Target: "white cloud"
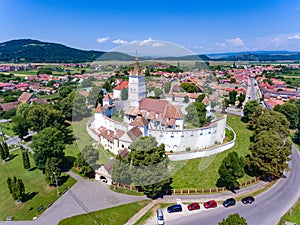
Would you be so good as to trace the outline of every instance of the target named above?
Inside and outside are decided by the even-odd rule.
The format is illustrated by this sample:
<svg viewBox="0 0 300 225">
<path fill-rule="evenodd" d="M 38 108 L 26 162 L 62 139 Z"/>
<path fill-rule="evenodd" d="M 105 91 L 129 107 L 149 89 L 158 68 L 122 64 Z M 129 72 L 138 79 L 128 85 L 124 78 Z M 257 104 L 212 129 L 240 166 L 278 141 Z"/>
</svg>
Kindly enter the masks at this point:
<svg viewBox="0 0 300 225">
<path fill-rule="evenodd" d="M 103 38 L 98 38 L 97 41 L 99 43 L 103 43 L 109 40 L 111 38 L 107 37 L 101 37 Z"/>
<path fill-rule="evenodd" d="M 128 41 L 120 39 L 117 39 L 112 41 L 114 44 L 127 44 L 128 42 Z"/>
<path fill-rule="evenodd" d="M 225 47 L 226 45 L 226 43 L 224 42 L 220 43 L 216 43 L 217 46 L 221 47 Z"/>
<path fill-rule="evenodd" d="M 195 49 L 203 49 L 203 46 L 196 45 L 192 47 Z"/>
<path fill-rule="evenodd" d="M 225 42 L 231 45 L 236 46 L 244 46 L 244 43 L 242 39 L 238 37 L 237 38 L 229 39 L 228 38 Z"/>
<path fill-rule="evenodd" d="M 290 40 L 296 40 L 294 39 L 299 40 L 300 40 L 300 35 L 298 34 L 296 34 L 296 35 L 288 37 L 287 39 Z"/>
<path fill-rule="evenodd" d="M 139 42 L 139 46 L 143 46 L 147 45 L 154 40 L 150 37 L 147 39 L 143 40 Z"/>
<path fill-rule="evenodd" d="M 166 46 L 164 43 L 160 42 L 155 42 L 157 43 L 153 43 L 152 46 L 153 47 L 162 47 Z"/>
</svg>

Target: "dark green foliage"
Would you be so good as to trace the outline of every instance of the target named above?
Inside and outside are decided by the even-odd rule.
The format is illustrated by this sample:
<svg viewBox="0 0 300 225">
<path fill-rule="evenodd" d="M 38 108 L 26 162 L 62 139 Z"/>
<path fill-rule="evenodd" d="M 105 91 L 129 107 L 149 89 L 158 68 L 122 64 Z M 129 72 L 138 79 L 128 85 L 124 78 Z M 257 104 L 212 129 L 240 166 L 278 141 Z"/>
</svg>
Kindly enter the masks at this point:
<svg viewBox="0 0 300 225">
<path fill-rule="evenodd" d="M 51 127 L 48 127 L 41 131 L 36 135 L 33 138 L 32 146 L 35 153 L 33 156 L 34 156 L 35 163 L 38 169 L 45 170 L 45 168 L 46 162 L 48 158 L 57 158 L 61 162 L 64 156 L 64 152 L 65 144 L 63 139 L 64 137 L 63 133 L 59 130 L 55 128 Z"/>
<path fill-rule="evenodd" d="M 93 170 L 93 168 L 88 164 L 86 160 L 82 154 L 83 153 L 79 153 L 77 156 L 75 163 L 74 161 L 74 166 L 79 170 L 80 174 L 82 174 L 87 177 L 89 176 L 89 175 Z"/>
<path fill-rule="evenodd" d="M 187 121 L 191 122 L 194 125 L 192 126 L 201 127 L 207 122 L 206 115 L 206 106 L 201 102 L 194 102 L 187 107 L 186 110 L 188 114 L 185 117 Z"/>
<path fill-rule="evenodd" d="M 218 172 L 220 176 L 218 183 L 219 184 L 223 184 L 219 186 L 225 186 L 229 189 L 235 189 L 239 187 L 239 183 L 238 183 L 237 179 L 243 177 L 245 173 L 244 169 L 245 165 L 244 160 L 243 158 L 238 156 L 239 155 L 235 152 L 231 152 L 223 159 L 218 171 Z"/>
<path fill-rule="evenodd" d="M 4 101 L 4 103 L 12 102 L 17 101 L 18 97 L 13 96 L 9 95 L 11 96 L 6 96 L 3 101 Z"/>
<path fill-rule="evenodd" d="M 61 99 L 65 98 L 72 92 L 72 88 L 69 86 L 62 86 L 58 91 L 59 95 L 59 99 Z"/>
<path fill-rule="evenodd" d="M 193 93 L 197 92 L 197 90 L 196 85 L 188 83 L 182 83 L 180 84 L 180 88 L 181 88 L 185 91 L 189 93 Z"/>
<path fill-rule="evenodd" d="M 233 90 L 229 92 L 229 104 L 235 105 L 237 93 L 237 91 Z"/>
<path fill-rule="evenodd" d="M 111 92 L 113 90 L 113 86 L 111 84 L 109 80 L 107 80 L 104 84 L 102 88 L 109 92 Z"/>
<path fill-rule="evenodd" d="M 97 160 L 99 160 L 99 151 L 96 149 L 91 145 L 86 145 L 82 151 L 82 155 L 88 164 L 92 167 L 94 167 L 96 164 Z"/>
<path fill-rule="evenodd" d="M 128 88 L 123 88 L 121 91 L 121 100 L 127 100 L 128 98 Z"/>
<path fill-rule="evenodd" d="M 21 146 L 22 157 L 24 169 L 29 169 L 31 165 L 30 164 L 29 154 L 27 150 L 24 150 Z"/>
<path fill-rule="evenodd" d="M 104 95 L 101 87 L 99 86 L 94 86 L 90 92 L 89 91 L 88 100 L 89 105 L 94 105 L 96 107 L 99 102 L 102 106 L 103 104 L 103 99 Z"/>
<path fill-rule="evenodd" d="M 83 119 L 85 117 L 89 116 L 89 111 L 86 104 L 86 98 L 82 95 L 79 93 L 75 93 L 77 94 L 74 94 L 73 102 L 72 113 L 72 119 L 76 121 Z M 75 92 L 73 92 L 69 95 L 71 95 Z"/>
<path fill-rule="evenodd" d="M 26 119 L 21 115 L 16 115 L 13 119 L 14 124 L 13 127 L 13 131 L 17 134 L 20 139 L 23 139 L 24 136 L 28 135 L 28 132 L 30 125 Z"/>
<path fill-rule="evenodd" d="M 289 129 L 294 129 L 298 127 L 299 119 L 299 114 L 298 109 L 296 105 L 289 102 L 286 102 L 280 107 L 279 112 L 280 112 L 284 115 L 285 115 L 287 119 L 290 123 Z"/>
<path fill-rule="evenodd" d="M 279 134 L 281 138 L 287 138 L 285 137 L 289 136 L 289 122 L 283 114 L 275 111 L 269 111 L 267 112 L 266 112 L 260 116 L 259 117 L 256 124 L 256 128 L 255 133 L 257 134 L 263 131 L 272 131 Z"/>
<path fill-rule="evenodd" d="M 57 158 L 52 157 L 47 159 L 45 167 L 45 179 L 48 184 L 55 184 L 56 182 L 56 178 L 58 182 L 61 175 L 60 162 L 60 161 L 62 161 Z"/>
<path fill-rule="evenodd" d="M 240 94 L 238 97 L 239 104 L 239 108 L 240 108 L 245 100 L 246 97 L 245 94 L 241 93 Z"/>
<path fill-rule="evenodd" d="M 155 97 L 158 98 L 163 94 L 163 90 L 159 88 L 154 88 Z"/>
<path fill-rule="evenodd" d="M 235 78 L 231 78 L 230 83 L 235 83 L 236 81 L 236 79 Z"/>
<path fill-rule="evenodd" d="M 0 150 L 1 158 L 2 160 L 6 160 L 9 156 L 9 149 L 7 143 L 2 141 L 2 143 L 0 145 Z"/>
<path fill-rule="evenodd" d="M 89 77 L 83 80 L 80 86 L 84 88 L 85 87 L 92 87 L 93 86 L 93 82 L 97 80 L 96 79 L 94 76 L 89 76 Z"/>
<path fill-rule="evenodd" d="M 165 94 L 168 94 L 170 91 L 171 87 L 171 83 L 170 82 L 166 82 L 164 85 L 164 90 Z"/>
<path fill-rule="evenodd" d="M 239 214 L 232 214 L 227 217 L 227 218 L 222 220 L 222 222 L 219 222 L 218 225 L 247 225 L 246 219 L 242 217 L 241 218 Z"/>
<path fill-rule="evenodd" d="M 250 100 L 252 101 L 248 101 L 245 106 L 243 112 L 244 114 L 243 121 L 247 122 L 249 121 L 251 116 L 259 106 L 259 103 L 256 101 L 254 100 Z"/>
<path fill-rule="evenodd" d="M 203 94 L 199 95 L 196 99 L 196 102 L 202 102 L 205 97 L 205 94 Z"/>
<path fill-rule="evenodd" d="M 184 96 L 184 100 L 183 101 L 184 103 L 188 103 L 189 101 L 189 97 L 188 96 Z"/>
<path fill-rule="evenodd" d="M 287 161 L 289 160 L 288 157 L 291 153 L 291 143 L 288 139 L 284 139 L 280 136 L 278 132 L 274 130 L 262 130 L 254 137 L 254 141 L 250 147 L 251 154 L 247 155 L 246 160 L 247 167 L 250 172 L 254 175 L 264 177 L 270 177 L 278 178 L 282 175 L 284 171 L 288 166 Z"/>
<path fill-rule="evenodd" d="M 11 109 L 6 111 L 5 111 L 2 113 L 0 118 L 3 119 L 9 119 L 13 118 L 16 114 L 17 109 L 16 111 L 16 109 Z"/>
<path fill-rule="evenodd" d="M 8 188 L 12 196 L 15 200 L 21 201 L 23 198 L 25 194 L 25 186 L 22 180 L 23 179 L 18 179 L 14 176 L 12 180 L 9 176 L 7 179 L 7 182 Z"/>
<path fill-rule="evenodd" d="M 132 175 L 130 171 L 130 163 L 125 159 L 123 159 L 117 155 L 115 163 L 113 164 L 112 179 L 115 183 L 116 182 L 129 185 L 132 183 Z"/>
<path fill-rule="evenodd" d="M 147 196 L 153 198 L 157 196 L 165 188 L 169 185 L 171 181 L 168 169 L 169 160 L 165 153 L 165 147 L 163 144 L 157 147 L 157 143 L 154 137 L 143 137 L 132 143 L 130 147 L 131 151 L 128 157 L 128 162 L 131 162 L 131 170 L 133 183 L 137 186 L 139 190 L 143 191 Z"/>
</svg>

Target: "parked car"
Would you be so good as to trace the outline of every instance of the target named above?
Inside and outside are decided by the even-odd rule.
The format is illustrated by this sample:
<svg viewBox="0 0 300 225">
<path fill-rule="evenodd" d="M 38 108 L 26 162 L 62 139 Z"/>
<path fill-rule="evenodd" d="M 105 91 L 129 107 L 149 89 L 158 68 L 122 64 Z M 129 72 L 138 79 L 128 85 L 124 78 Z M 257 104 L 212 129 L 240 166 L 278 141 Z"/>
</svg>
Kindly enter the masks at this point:
<svg viewBox="0 0 300 225">
<path fill-rule="evenodd" d="M 209 200 L 211 201 L 206 202 L 203 204 L 205 208 L 213 208 L 217 207 L 217 202 L 214 200 Z"/>
<path fill-rule="evenodd" d="M 235 199 L 232 198 L 228 198 L 230 199 L 226 199 L 223 203 L 223 206 L 226 207 L 232 206 L 236 204 L 236 203 Z"/>
<path fill-rule="evenodd" d="M 251 204 L 255 201 L 254 197 L 250 196 L 246 196 L 248 197 L 245 197 L 240 201 L 244 204 L 249 204 L 247 203 Z"/>
<path fill-rule="evenodd" d="M 194 203 L 189 204 L 187 208 L 188 208 L 189 211 L 196 210 L 200 209 L 200 207 L 199 203 L 196 202 Z"/>
<path fill-rule="evenodd" d="M 158 209 L 157 212 L 157 221 L 158 225 L 164 225 L 164 218 L 163 214 L 162 209 Z"/>
<path fill-rule="evenodd" d="M 167 209 L 168 214 L 169 213 L 180 212 L 182 211 L 182 206 L 180 204 L 176 204 L 171 206 L 170 205 Z"/>
</svg>

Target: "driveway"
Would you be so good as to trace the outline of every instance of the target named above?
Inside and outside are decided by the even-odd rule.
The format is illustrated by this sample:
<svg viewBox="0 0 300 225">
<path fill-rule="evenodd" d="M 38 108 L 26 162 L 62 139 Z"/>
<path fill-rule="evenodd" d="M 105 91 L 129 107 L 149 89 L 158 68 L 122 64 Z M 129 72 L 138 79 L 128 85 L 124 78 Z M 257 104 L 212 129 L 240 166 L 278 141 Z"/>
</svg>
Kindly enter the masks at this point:
<svg viewBox="0 0 300 225">
<path fill-rule="evenodd" d="M 129 203 L 146 199 L 146 197 L 140 196 L 132 196 L 116 193 L 110 190 L 108 185 L 104 183 L 97 181 L 88 181 L 83 179 L 78 176 L 72 174 L 72 176 L 78 179 L 78 182 L 68 191 L 60 198 L 35 221 L 23 221 L 9 222 L 9 224 L 14 225 L 55 225 L 64 218 L 99 210 L 115 206 Z M 7 222 L 0 222 L 0 225 L 7 225 Z"/>
</svg>

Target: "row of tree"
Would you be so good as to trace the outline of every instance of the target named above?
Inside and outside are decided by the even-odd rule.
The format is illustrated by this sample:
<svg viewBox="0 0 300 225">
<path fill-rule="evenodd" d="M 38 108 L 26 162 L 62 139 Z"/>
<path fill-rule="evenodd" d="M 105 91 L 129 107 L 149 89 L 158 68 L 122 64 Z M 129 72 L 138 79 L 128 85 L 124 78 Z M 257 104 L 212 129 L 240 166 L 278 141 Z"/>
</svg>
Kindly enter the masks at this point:
<svg viewBox="0 0 300 225">
<path fill-rule="evenodd" d="M 9 148 L 6 142 L 2 141 L 4 142 L 0 143 L 0 156 L 3 161 L 5 161 L 9 156 Z"/>
<path fill-rule="evenodd" d="M 20 201 L 22 200 L 25 194 L 25 187 L 23 182 L 22 179 L 18 178 L 17 178 L 14 176 L 13 178 L 9 177 L 7 179 L 7 183 L 9 191 L 14 199 Z"/>
</svg>

